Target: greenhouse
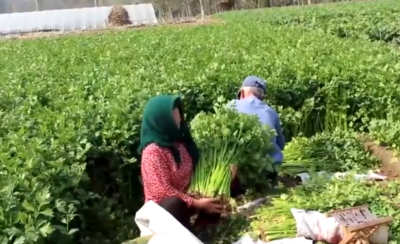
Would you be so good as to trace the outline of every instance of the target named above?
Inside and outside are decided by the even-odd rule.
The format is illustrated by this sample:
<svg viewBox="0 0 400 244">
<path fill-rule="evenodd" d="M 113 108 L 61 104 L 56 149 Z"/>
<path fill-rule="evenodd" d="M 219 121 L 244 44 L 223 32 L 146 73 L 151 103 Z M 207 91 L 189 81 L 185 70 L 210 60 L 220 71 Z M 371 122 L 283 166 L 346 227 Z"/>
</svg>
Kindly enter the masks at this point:
<svg viewBox="0 0 400 244">
<path fill-rule="evenodd" d="M 106 28 L 108 25 L 108 16 L 112 8 L 111 5 L 107 7 L 97 7 L 74 9 L 53 10 L 17 13 L 0 14 L 0 34 L 3 35 L 47 31 L 67 31 L 90 30 Z M 154 9 L 152 4 L 137 4 L 135 5 L 123 5 L 129 14 L 130 20 L 133 26 L 157 24 L 157 21 Z"/>
</svg>

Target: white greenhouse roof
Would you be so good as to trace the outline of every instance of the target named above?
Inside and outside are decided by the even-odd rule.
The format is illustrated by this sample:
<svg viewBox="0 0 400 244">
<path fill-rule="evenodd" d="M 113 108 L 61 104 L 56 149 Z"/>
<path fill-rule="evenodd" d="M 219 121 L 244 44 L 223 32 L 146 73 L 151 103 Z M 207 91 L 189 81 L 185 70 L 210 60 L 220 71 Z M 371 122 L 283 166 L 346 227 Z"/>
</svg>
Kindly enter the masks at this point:
<svg viewBox="0 0 400 244">
<path fill-rule="evenodd" d="M 0 34 L 13 34 L 34 32 L 41 31 L 65 31 L 84 30 L 99 29 L 107 27 L 108 16 L 112 8 L 110 5 L 106 7 L 98 7 L 74 9 L 51 10 L 45 11 L 28 12 L 18 13 L 0 14 Z M 136 4 L 134 5 L 123 5 L 128 12 L 133 25 L 152 24 L 157 24 L 157 21 L 154 9 L 152 4 Z"/>
</svg>

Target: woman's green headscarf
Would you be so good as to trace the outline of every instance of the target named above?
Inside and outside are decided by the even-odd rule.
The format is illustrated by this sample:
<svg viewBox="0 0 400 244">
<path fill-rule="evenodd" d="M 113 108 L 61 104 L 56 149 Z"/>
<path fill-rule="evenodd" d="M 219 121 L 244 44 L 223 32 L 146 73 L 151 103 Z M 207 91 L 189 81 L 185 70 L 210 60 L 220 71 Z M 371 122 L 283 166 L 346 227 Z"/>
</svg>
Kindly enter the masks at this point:
<svg viewBox="0 0 400 244">
<path fill-rule="evenodd" d="M 141 154 L 144 148 L 151 143 L 155 143 L 162 147 L 170 149 L 178 166 L 181 162 L 179 150 L 175 147 L 174 142 L 180 141 L 185 145 L 188 152 L 192 159 L 193 165 L 195 167 L 199 159 L 199 151 L 192 137 L 186 121 L 184 119 L 184 115 L 183 106 L 180 97 L 169 95 L 162 95 L 151 98 L 145 106 L 142 120 L 140 138 L 139 154 Z M 178 107 L 181 117 L 181 124 L 179 129 L 173 117 L 173 109 Z"/>
</svg>

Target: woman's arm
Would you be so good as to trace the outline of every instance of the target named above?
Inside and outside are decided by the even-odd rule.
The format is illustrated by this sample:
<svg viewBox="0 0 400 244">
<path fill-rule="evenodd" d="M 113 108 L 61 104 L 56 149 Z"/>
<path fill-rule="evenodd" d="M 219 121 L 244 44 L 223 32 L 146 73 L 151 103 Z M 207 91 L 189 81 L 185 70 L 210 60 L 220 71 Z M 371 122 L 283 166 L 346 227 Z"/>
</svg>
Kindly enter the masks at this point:
<svg viewBox="0 0 400 244">
<path fill-rule="evenodd" d="M 170 179 L 170 172 L 167 166 L 168 162 L 164 162 L 163 159 L 162 152 L 156 147 L 151 146 L 143 151 L 141 167 L 143 183 L 146 193 L 151 196 L 154 200 L 159 201 L 166 197 L 171 196 L 175 196 L 180 198 L 184 201 L 190 206 L 193 204 L 194 199 L 184 192 L 180 192 L 172 186 Z"/>
</svg>

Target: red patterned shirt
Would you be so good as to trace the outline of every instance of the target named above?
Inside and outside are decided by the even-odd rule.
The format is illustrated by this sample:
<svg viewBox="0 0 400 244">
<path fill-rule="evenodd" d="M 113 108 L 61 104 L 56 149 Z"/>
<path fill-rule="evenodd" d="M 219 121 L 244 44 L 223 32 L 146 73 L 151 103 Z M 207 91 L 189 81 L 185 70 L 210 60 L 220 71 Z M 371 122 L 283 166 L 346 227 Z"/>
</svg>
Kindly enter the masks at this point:
<svg viewBox="0 0 400 244">
<path fill-rule="evenodd" d="M 151 200 L 158 203 L 166 197 L 175 196 L 180 198 L 188 204 L 188 206 L 191 206 L 193 202 L 193 198 L 188 195 L 187 192 L 190 182 L 192 174 L 192 162 L 191 158 L 183 144 L 177 144 L 181 157 L 181 163 L 178 168 L 177 165 L 170 150 L 159 146 L 155 142 L 145 147 L 142 153 L 141 171 L 145 197 L 146 202 Z"/>
</svg>

